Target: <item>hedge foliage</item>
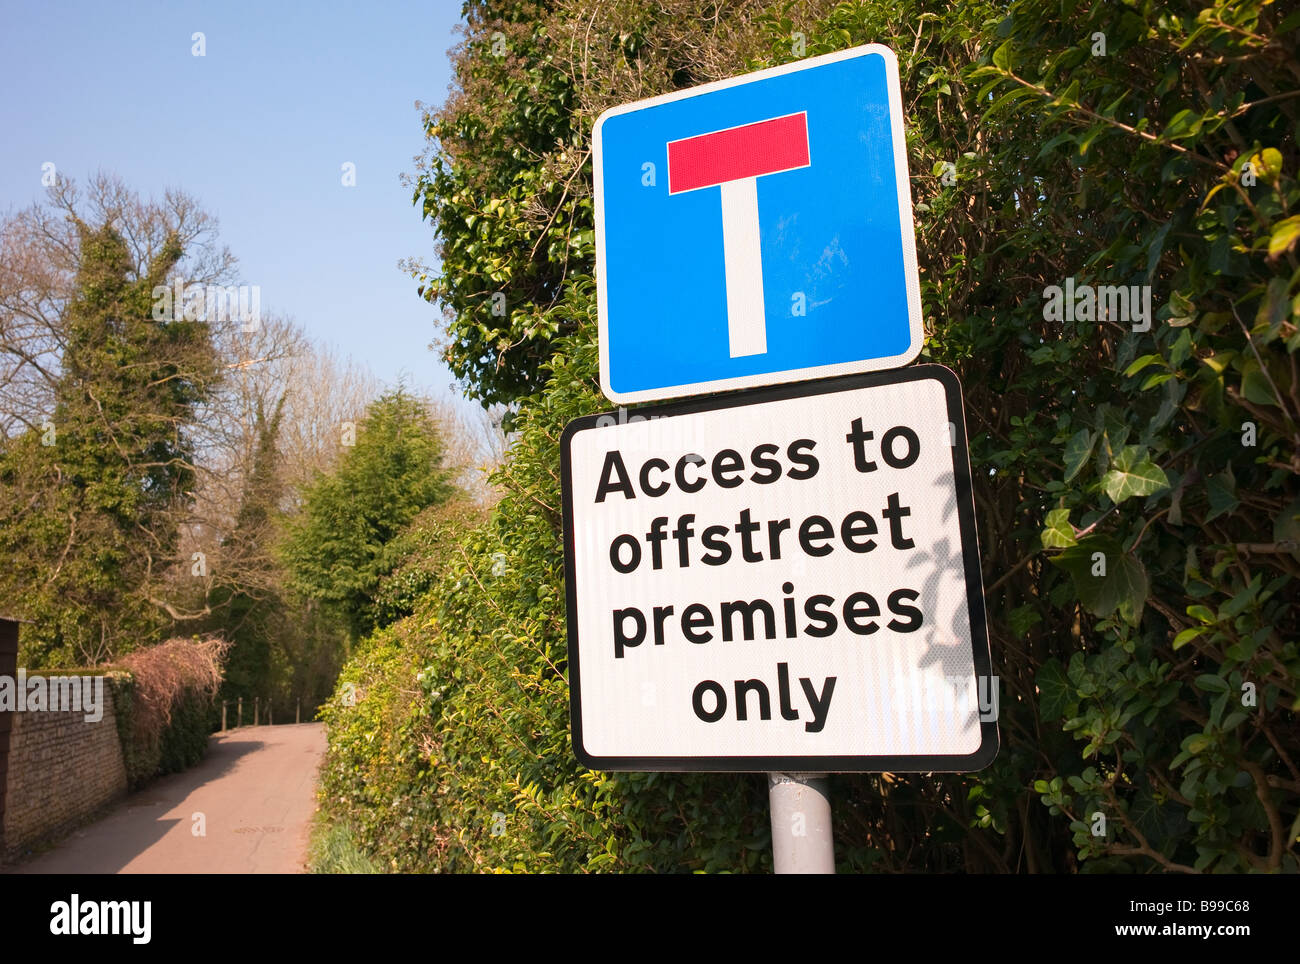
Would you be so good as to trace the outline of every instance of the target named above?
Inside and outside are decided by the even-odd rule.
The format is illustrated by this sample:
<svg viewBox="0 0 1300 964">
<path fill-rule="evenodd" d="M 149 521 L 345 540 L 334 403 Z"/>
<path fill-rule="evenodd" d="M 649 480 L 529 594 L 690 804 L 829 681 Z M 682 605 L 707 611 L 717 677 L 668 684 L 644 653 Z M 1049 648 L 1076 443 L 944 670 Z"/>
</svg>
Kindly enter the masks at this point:
<svg viewBox="0 0 1300 964">
<path fill-rule="evenodd" d="M 130 788 L 136 789 L 154 777 L 183 770 L 199 762 L 206 753 L 209 735 L 216 729 L 215 695 L 221 684 L 230 644 L 217 636 L 200 639 L 173 638 L 161 644 L 134 651 L 106 674 L 112 693 L 117 728 Z"/>
<path fill-rule="evenodd" d="M 133 790 L 143 786 L 155 777 L 185 770 L 201 761 L 206 754 L 209 738 L 213 730 L 213 702 L 211 694 L 190 691 L 181 696 L 173 710 L 170 722 L 156 739 L 151 739 L 136 726 L 136 703 L 135 682 L 130 673 L 112 670 L 106 677 L 113 702 L 116 724 L 129 786 Z"/>
<path fill-rule="evenodd" d="M 598 393 L 591 250 L 589 131 L 598 110 L 613 103 L 871 41 L 890 44 L 900 56 L 929 359 L 956 369 L 965 389 L 995 673 L 1000 677 L 1002 752 L 989 769 L 973 775 L 839 775 L 832 784 L 841 870 L 1114 871 L 1300 871 L 1300 796 L 1296 579 L 1300 572 L 1300 373 L 1300 186 L 1296 183 L 1300 80 L 1295 6 L 1263 0 L 955 3 L 935 12 L 922 2 L 610 5 L 593 12 L 577 2 L 536 3 L 467 3 L 468 38 L 455 60 L 462 93 L 426 125 L 437 160 L 416 195 L 442 241 L 442 275 L 422 291 L 448 308 L 448 358 L 481 397 L 517 400 L 519 437 L 497 480 L 506 493 L 490 520 L 467 536 L 411 615 L 374 635 L 342 678 L 359 699 L 332 705 L 325 801 L 382 863 L 401 870 L 766 870 L 770 864 L 765 788 L 761 777 L 591 773 L 574 762 L 568 731 L 557 439 L 568 419 L 608 407 Z M 1072 284 L 1150 287 L 1150 319 L 1053 310 L 1052 291 Z M 480 308 L 495 289 L 509 292 L 505 318 Z"/>
</svg>

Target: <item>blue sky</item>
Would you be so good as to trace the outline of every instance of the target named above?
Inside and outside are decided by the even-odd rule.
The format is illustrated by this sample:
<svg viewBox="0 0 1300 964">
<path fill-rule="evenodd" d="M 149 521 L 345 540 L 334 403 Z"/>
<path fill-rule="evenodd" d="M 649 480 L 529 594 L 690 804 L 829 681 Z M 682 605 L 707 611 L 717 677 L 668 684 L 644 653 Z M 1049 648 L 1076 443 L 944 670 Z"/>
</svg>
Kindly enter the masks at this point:
<svg viewBox="0 0 1300 964">
<path fill-rule="evenodd" d="M 432 230 L 420 218 L 398 176 L 411 172 L 425 141 L 414 101 L 441 105 L 451 79 L 446 51 L 458 41 L 459 0 L 357 3 L 328 0 L 312 3 L 190 2 L 164 3 L 0 2 L 0 59 L 9 83 L 0 104 L 0 211 L 24 207 L 41 197 L 41 164 L 51 160 L 61 173 L 82 181 L 99 169 L 118 174 L 139 193 L 160 195 L 165 187 L 183 188 L 219 219 L 222 240 L 239 259 L 242 282 L 260 285 L 262 310 L 291 316 L 317 341 L 366 364 L 385 381 L 405 375 L 410 385 L 447 398 L 452 376 L 427 346 L 437 330 L 438 312 L 415 295 L 416 283 L 396 265 L 405 256 L 434 261 Z M 341 186 L 341 165 L 356 164 L 356 187 Z M 206 56 L 192 56 L 192 34 L 205 34 Z"/>
</svg>

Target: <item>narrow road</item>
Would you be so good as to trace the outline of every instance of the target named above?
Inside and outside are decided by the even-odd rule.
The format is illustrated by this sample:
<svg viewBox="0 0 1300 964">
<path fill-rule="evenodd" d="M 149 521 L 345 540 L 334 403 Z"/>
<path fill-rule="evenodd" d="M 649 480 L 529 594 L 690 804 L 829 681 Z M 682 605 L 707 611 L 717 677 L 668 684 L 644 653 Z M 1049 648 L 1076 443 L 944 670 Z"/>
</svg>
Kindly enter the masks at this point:
<svg viewBox="0 0 1300 964">
<path fill-rule="evenodd" d="M 98 821 L 70 835 L 48 852 L 6 869 L 14 873 L 304 873 L 309 826 L 316 807 L 315 790 L 318 767 L 327 743 L 323 723 L 242 728 L 211 737 L 208 755 L 199 765 L 184 772 L 163 777 L 124 799 Z"/>
</svg>

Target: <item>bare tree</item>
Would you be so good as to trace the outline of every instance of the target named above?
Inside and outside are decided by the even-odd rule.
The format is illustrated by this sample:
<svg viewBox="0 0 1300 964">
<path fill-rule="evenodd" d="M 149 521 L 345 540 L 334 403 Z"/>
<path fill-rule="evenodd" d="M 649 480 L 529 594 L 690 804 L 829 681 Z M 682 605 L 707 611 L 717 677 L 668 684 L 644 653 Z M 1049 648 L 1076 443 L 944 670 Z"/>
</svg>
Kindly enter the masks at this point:
<svg viewBox="0 0 1300 964">
<path fill-rule="evenodd" d="M 504 463 L 512 438 L 502 427 L 509 409 L 499 404 L 486 408 L 476 406 L 470 409 L 444 400 L 434 400 L 429 403 L 437 420 L 443 426 L 447 449 L 447 461 L 454 471 L 454 481 L 475 501 L 486 504 L 494 503 L 500 494 L 489 480 L 490 475 Z"/>
<path fill-rule="evenodd" d="M 191 421 L 181 427 L 193 456 L 194 487 L 177 500 L 171 524 L 180 538 L 174 543 L 142 538 L 138 548 L 147 558 L 143 597 L 173 624 L 195 625 L 236 594 L 258 600 L 283 590 L 282 570 L 275 555 L 278 516 L 296 511 L 302 490 L 319 474 L 329 472 L 354 438 L 367 406 L 385 387 L 368 368 L 313 343 L 297 323 L 269 312 L 250 319 L 220 312 L 205 315 L 222 378 L 199 404 Z M 217 222 L 184 192 L 168 191 L 161 200 L 143 200 L 114 176 L 99 174 L 82 187 L 66 179 L 50 189 L 44 201 L 0 220 L 0 446 L 26 431 L 39 432 L 52 415 L 69 329 L 68 308 L 74 298 L 81 259 L 79 225 L 111 225 L 124 240 L 137 278 L 171 241 L 179 242 L 184 255 L 166 278 L 183 286 L 230 286 L 238 280 L 236 258 L 218 241 Z M 427 402 L 441 428 L 456 482 L 481 502 L 493 498 L 484 470 L 499 464 L 508 443 L 500 428 L 502 412 L 466 411 L 449 400 Z M 40 484 L 9 494 L 32 508 L 40 502 Z"/>
<path fill-rule="evenodd" d="M 0 221 L 0 437 L 10 437 L 24 430 L 37 430 L 51 415 L 54 386 L 60 375 L 60 360 L 66 337 L 66 311 L 81 261 L 77 224 L 112 224 L 125 240 L 139 277 L 171 237 L 178 240 L 185 254 L 172 273 L 189 284 L 226 284 L 235 278 L 236 258 L 218 242 L 216 219 L 203 211 L 189 194 L 169 189 L 160 200 L 142 199 L 114 175 L 99 173 L 83 187 L 64 177 L 48 189 L 45 200 Z"/>
<path fill-rule="evenodd" d="M 214 589 L 221 586 L 257 598 L 282 589 L 281 571 L 275 556 L 274 516 L 296 509 L 299 491 L 318 473 L 328 471 L 334 464 L 369 402 L 380 391 L 380 382 L 364 366 L 339 360 L 310 341 L 298 324 L 271 314 L 249 331 L 246 326 L 226 326 L 217 342 L 227 376 L 219 390 L 203 405 L 195 429 L 198 452 L 197 481 L 191 512 L 181 522 L 181 550 L 163 574 L 157 600 L 174 620 L 186 621 L 211 615 Z M 269 498 L 272 503 L 253 507 L 249 500 Z M 260 461 L 267 476 L 253 482 Z"/>
</svg>

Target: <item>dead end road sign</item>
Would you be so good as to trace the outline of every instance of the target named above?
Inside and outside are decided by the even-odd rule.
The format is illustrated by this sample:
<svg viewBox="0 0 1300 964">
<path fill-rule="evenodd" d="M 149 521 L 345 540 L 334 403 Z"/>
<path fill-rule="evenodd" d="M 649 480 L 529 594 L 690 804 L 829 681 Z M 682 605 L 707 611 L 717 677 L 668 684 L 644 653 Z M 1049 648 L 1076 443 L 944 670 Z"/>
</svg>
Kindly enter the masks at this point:
<svg viewBox="0 0 1300 964">
<path fill-rule="evenodd" d="M 926 365 L 655 406 L 626 417 L 593 414 L 573 421 L 562 435 L 562 458 L 572 732 L 577 759 L 593 769 L 686 771 L 974 771 L 988 764 L 997 753 L 997 687 L 991 671 L 960 387 L 954 373 L 940 366 Z"/>
<path fill-rule="evenodd" d="M 608 399 L 623 404 L 900 367 L 917 358 L 923 342 L 921 306 L 897 60 L 890 49 L 874 43 L 614 108 L 599 116 L 593 131 L 596 254 L 601 384 Z"/>
</svg>

